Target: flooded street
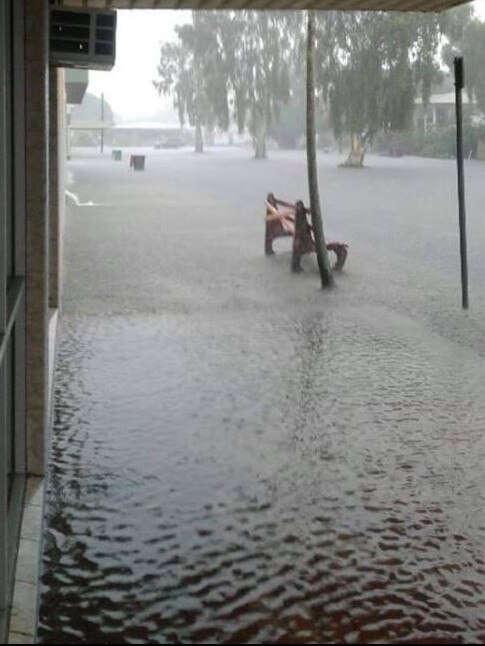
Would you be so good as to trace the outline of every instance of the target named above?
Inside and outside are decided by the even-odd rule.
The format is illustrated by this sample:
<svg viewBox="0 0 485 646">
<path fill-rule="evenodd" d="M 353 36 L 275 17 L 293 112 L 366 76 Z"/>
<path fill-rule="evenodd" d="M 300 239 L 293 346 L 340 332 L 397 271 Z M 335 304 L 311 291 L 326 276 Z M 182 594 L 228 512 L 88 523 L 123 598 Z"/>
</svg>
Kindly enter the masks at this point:
<svg viewBox="0 0 485 646">
<path fill-rule="evenodd" d="M 483 290 L 485 278 L 485 163 L 467 163 L 471 311 L 460 311 L 455 175 L 453 161 L 369 157 L 366 170 L 337 170 L 337 156 L 320 156 L 326 238 L 349 243 L 349 261 L 332 292 L 320 291 L 315 257 L 305 257 L 301 276 L 290 274 L 290 241 L 278 240 L 275 257 L 264 257 L 264 198 L 270 190 L 283 199 L 308 199 L 304 152 L 273 152 L 267 162 L 252 161 L 249 150 L 213 149 L 201 157 L 187 151 L 148 151 L 146 172 L 138 173 L 108 158 L 77 151 L 69 165 L 71 194 L 66 225 L 64 304 L 60 330 L 50 473 L 48 481 L 39 640 L 48 643 L 485 643 L 485 300 Z"/>
</svg>

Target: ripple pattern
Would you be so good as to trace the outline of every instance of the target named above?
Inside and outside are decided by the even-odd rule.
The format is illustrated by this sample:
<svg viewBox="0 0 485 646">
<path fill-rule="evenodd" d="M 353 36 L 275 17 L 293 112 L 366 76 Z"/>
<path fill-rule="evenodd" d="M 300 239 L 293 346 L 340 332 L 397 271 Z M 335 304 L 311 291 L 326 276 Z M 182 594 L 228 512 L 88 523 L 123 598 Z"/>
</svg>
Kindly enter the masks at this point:
<svg viewBox="0 0 485 646">
<path fill-rule="evenodd" d="M 43 584 L 39 634 L 42 643 L 475 643 L 485 641 L 485 555 L 484 485 L 485 367 L 481 358 L 417 327 L 402 326 L 396 313 L 392 327 L 379 322 L 373 310 L 343 304 L 325 311 L 268 311 L 256 318 L 246 311 L 196 316 L 71 316 L 64 319 L 57 377 L 53 461 L 49 482 Z"/>
</svg>

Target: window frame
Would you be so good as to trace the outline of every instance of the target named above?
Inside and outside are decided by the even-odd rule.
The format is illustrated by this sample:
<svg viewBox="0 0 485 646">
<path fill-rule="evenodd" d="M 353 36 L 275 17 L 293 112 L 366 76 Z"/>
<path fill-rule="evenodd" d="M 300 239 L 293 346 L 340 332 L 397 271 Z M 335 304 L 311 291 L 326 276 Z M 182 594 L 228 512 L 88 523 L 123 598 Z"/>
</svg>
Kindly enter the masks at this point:
<svg viewBox="0 0 485 646">
<path fill-rule="evenodd" d="M 8 610 L 11 600 L 27 470 L 26 447 L 25 373 L 25 174 L 24 61 L 23 47 L 24 13 L 23 3 L 14 0 L 0 0 L 0 638 L 4 638 L 7 627 Z M 6 453 L 8 435 L 12 446 L 13 458 L 10 462 L 11 473 L 9 478 L 9 458 Z M 10 342 L 14 360 L 8 366 L 7 359 L 7 347 Z M 11 417 L 7 420 L 7 397 L 12 397 Z M 8 257 L 12 262 L 7 267 Z"/>
</svg>

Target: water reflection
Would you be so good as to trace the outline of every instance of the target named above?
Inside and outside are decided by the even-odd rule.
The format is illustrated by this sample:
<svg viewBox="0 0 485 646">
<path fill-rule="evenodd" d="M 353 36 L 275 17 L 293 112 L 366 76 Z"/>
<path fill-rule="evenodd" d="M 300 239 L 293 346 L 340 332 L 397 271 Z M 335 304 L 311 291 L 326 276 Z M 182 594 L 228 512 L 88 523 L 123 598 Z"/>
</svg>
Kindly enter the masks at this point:
<svg viewBox="0 0 485 646">
<path fill-rule="evenodd" d="M 350 306 L 325 313 L 265 312 L 264 316 L 207 314 L 196 317 L 65 317 L 57 378 L 53 460 L 50 480 L 39 638 L 45 643 L 336 643 L 462 643 L 484 640 L 483 597 L 484 567 L 483 476 L 485 402 L 482 391 L 485 369 L 474 357 L 438 351 L 424 339 L 377 334 L 374 323 Z M 467 395 L 457 386 L 466 372 Z"/>
</svg>

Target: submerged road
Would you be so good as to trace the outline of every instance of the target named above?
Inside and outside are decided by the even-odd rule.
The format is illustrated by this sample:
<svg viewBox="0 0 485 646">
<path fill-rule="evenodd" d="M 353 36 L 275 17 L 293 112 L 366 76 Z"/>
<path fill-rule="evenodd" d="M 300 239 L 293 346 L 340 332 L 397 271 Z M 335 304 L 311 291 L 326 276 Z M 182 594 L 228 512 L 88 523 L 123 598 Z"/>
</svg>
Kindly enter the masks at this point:
<svg viewBox="0 0 485 646">
<path fill-rule="evenodd" d="M 69 165 L 71 195 L 66 225 L 64 309 L 61 323 L 44 551 L 39 640 L 45 643 L 465 643 L 485 641 L 485 435 L 485 163 L 467 162 L 471 311 L 460 310 L 455 168 L 452 161 L 370 158 L 362 171 L 336 169 L 337 157 L 321 155 L 320 168 L 327 237 L 350 243 L 348 266 L 331 292 L 319 291 L 315 257 L 306 257 L 303 275 L 290 274 L 290 241 L 277 240 L 275 257 L 263 257 L 263 200 L 269 189 L 285 199 L 307 198 L 303 152 L 274 152 L 266 162 L 251 161 L 249 150 L 213 149 L 201 157 L 187 150 L 148 152 L 146 172 L 131 172 L 127 163 L 77 151 Z"/>
</svg>

